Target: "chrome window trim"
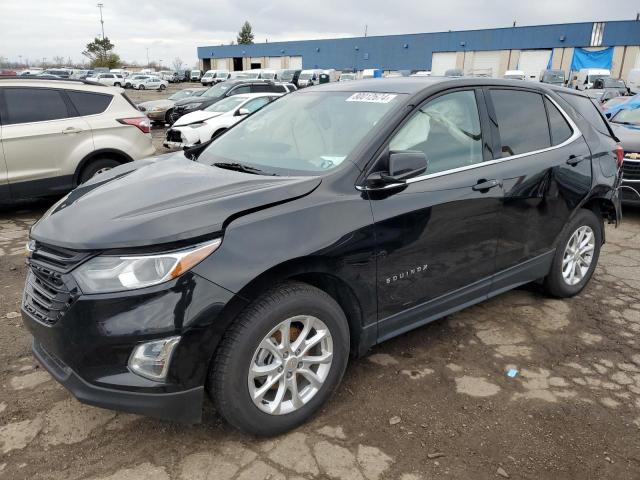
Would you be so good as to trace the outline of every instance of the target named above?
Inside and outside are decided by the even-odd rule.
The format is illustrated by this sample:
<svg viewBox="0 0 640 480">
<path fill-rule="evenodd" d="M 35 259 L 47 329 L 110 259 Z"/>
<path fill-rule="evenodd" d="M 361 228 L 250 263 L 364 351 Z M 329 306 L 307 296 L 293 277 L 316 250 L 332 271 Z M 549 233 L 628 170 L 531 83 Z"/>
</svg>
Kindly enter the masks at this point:
<svg viewBox="0 0 640 480">
<path fill-rule="evenodd" d="M 359 185 L 355 188 L 361 191 L 375 191 L 391 189 L 430 179 L 470 170 L 530 156 L 555 150 L 566 146 L 572 143 L 583 135 L 573 120 L 562 108 L 556 101 L 544 93 L 540 94 L 547 99 L 557 108 L 568 123 L 573 132 L 569 138 L 560 144 L 542 149 L 492 160 L 481 162 L 471 165 L 429 174 L 419 176 L 407 179 L 405 183 L 390 184 L 375 188 L 368 187 Z"/>
</svg>

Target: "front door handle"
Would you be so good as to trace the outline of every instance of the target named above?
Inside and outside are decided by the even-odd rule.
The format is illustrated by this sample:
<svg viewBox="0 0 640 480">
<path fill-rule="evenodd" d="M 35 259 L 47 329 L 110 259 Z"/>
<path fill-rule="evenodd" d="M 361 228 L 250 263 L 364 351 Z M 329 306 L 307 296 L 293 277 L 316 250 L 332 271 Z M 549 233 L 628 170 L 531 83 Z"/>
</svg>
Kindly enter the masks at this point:
<svg viewBox="0 0 640 480">
<path fill-rule="evenodd" d="M 575 155 L 571 155 L 567 160 L 566 163 L 571 166 L 573 167 L 577 165 L 585 159 L 584 155 L 579 157 Z"/>
<path fill-rule="evenodd" d="M 82 129 L 74 127 L 67 127 L 61 132 L 64 134 L 70 134 L 79 133 L 83 131 Z"/>
<path fill-rule="evenodd" d="M 493 180 L 481 180 L 475 185 L 471 188 L 475 191 L 487 191 L 498 186 L 500 186 L 500 182 L 495 179 L 491 179 Z"/>
</svg>

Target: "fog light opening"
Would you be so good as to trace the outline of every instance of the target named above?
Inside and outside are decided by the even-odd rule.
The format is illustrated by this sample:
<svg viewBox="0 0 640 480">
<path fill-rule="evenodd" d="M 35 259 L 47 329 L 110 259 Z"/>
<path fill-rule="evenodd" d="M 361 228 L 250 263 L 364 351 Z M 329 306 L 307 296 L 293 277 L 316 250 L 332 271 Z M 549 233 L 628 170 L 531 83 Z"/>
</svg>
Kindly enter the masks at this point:
<svg viewBox="0 0 640 480">
<path fill-rule="evenodd" d="M 180 335 L 159 340 L 143 343 L 135 347 L 130 357 L 128 364 L 129 368 L 133 373 L 152 380 L 161 381 L 165 380 L 169 367 L 173 351 L 181 339 Z"/>
</svg>

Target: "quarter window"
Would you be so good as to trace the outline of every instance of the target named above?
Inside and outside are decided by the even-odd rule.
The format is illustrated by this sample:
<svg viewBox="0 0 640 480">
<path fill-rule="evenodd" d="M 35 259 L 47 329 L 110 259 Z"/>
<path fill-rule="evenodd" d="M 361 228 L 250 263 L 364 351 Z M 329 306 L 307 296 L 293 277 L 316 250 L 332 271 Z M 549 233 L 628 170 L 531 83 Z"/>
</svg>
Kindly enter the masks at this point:
<svg viewBox="0 0 640 480">
<path fill-rule="evenodd" d="M 60 91 L 53 89 L 29 88 L 6 88 L 4 91 L 5 104 L 7 116 L 5 124 L 17 124 L 61 119 L 69 117 L 67 106 Z"/>
<path fill-rule="evenodd" d="M 545 99 L 549 122 L 552 144 L 553 146 L 558 145 L 564 142 L 571 137 L 572 133 L 573 133 L 571 128 L 564 117 L 553 103 L 547 99 Z"/>
<path fill-rule="evenodd" d="M 505 157 L 540 150 L 551 146 L 548 122 L 542 95 L 536 93 L 517 90 L 508 90 L 492 89 L 490 92 L 497 119 L 501 143 L 502 156 Z"/>
<path fill-rule="evenodd" d="M 104 112 L 110 103 L 113 97 L 111 95 L 76 91 L 69 91 L 68 89 L 67 93 L 79 115 L 81 116 L 98 114 Z"/>
<path fill-rule="evenodd" d="M 483 161 L 482 152 L 482 138 L 478 110 L 474 91 L 458 91 L 441 96 L 421 107 L 393 138 L 389 145 L 389 151 L 421 151 L 425 153 L 428 161 L 427 173 L 434 173 L 462 167 L 479 163 Z"/>
</svg>

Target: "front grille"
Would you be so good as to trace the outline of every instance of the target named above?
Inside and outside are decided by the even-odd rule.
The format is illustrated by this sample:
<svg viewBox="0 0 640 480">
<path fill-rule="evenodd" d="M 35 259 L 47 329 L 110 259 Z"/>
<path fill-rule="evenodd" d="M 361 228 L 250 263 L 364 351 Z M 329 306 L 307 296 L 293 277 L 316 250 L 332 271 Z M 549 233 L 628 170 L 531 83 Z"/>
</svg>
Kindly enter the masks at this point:
<svg viewBox="0 0 640 480">
<path fill-rule="evenodd" d="M 76 289 L 70 286 L 67 273 L 94 254 L 90 252 L 81 252 L 42 244 L 38 242 L 28 262 L 29 270 L 27 276 L 23 298 L 23 309 L 43 324 L 51 326 L 57 323 L 67 311 L 72 304 L 76 297 Z"/>
<path fill-rule="evenodd" d="M 633 161 L 624 159 L 622 170 L 623 174 L 623 180 L 631 180 L 640 181 L 640 161 Z"/>
<path fill-rule="evenodd" d="M 55 325 L 65 313 L 71 305 L 73 298 L 70 291 L 67 288 L 62 280 L 61 275 L 47 270 L 46 268 L 41 268 L 36 265 L 31 264 L 27 277 L 23 299 L 23 306 L 25 310 L 42 323 L 49 325 Z"/>
<path fill-rule="evenodd" d="M 178 131 L 173 129 L 169 129 L 166 134 L 166 137 L 167 141 L 174 142 L 182 142 L 182 140 L 181 133 Z"/>
</svg>

